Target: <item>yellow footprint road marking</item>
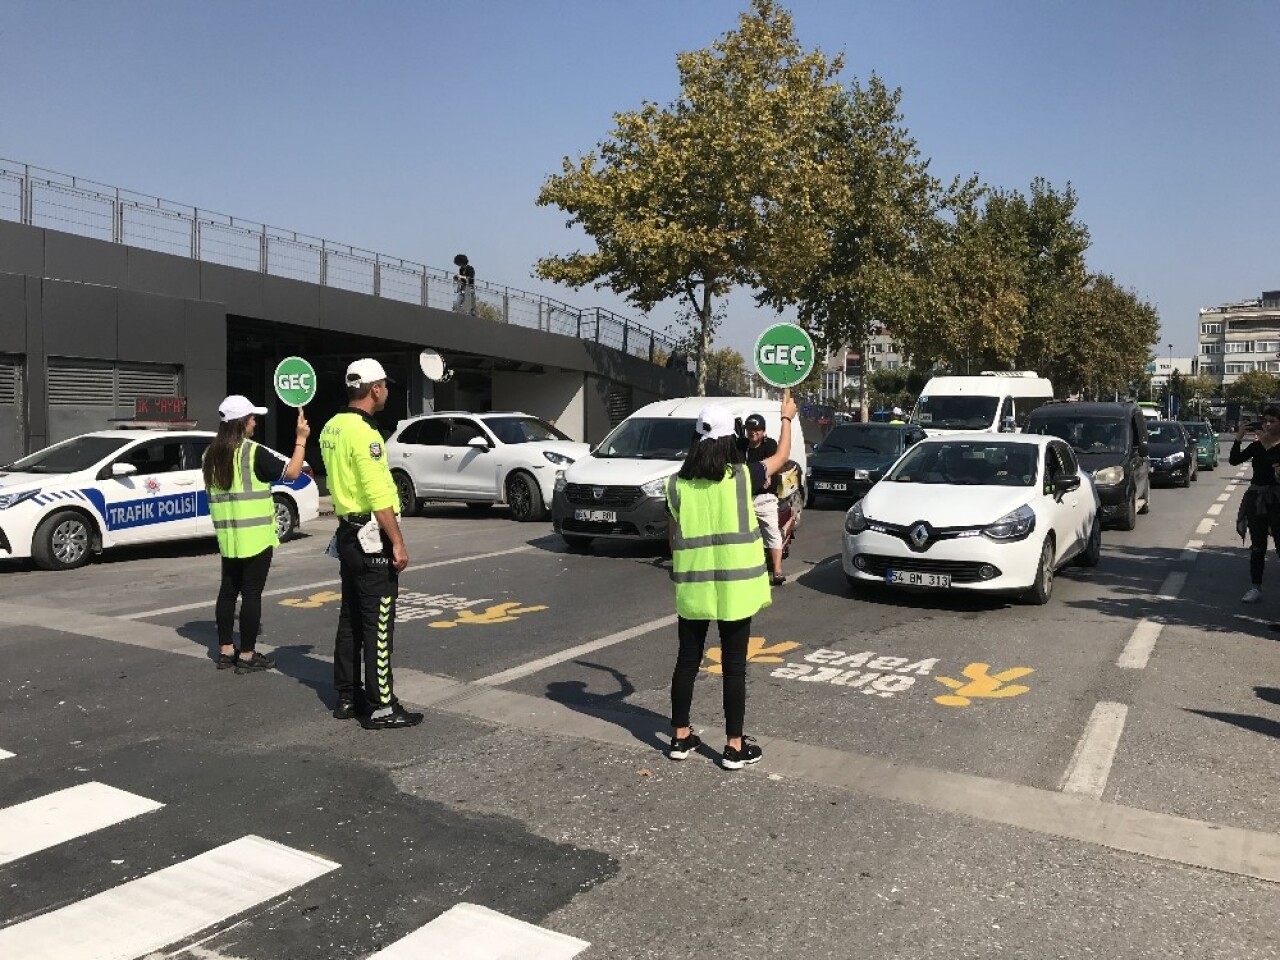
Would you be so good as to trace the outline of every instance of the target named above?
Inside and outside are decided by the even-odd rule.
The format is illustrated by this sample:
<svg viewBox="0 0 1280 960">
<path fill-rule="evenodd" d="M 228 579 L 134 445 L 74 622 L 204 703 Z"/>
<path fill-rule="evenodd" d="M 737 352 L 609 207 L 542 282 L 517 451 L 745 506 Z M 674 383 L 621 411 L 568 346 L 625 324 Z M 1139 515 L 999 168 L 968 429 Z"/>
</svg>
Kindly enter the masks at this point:
<svg viewBox="0 0 1280 960">
<path fill-rule="evenodd" d="M 458 612 L 456 619 L 448 621 L 434 621 L 427 625 L 433 628 L 450 629 L 462 624 L 483 625 L 512 622 L 524 614 L 543 611 L 547 609 L 546 605 L 523 606 L 518 602 L 508 602 L 489 606 L 482 613 L 464 609 Z"/>
<path fill-rule="evenodd" d="M 784 641 L 766 647 L 767 641 L 765 637 L 751 636 L 748 641 L 747 658 L 748 663 L 782 663 L 785 659 L 780 655 L 800 646 L 798 642 Z M 722 675 L 722 650 L 718 646 L 707 650 L 705 655 L 707 659 L 712 661 L 711 665 L 703 668 L 705 672 Z"/>
<path fill-rule="evenodd" d="M 332 591 L 323 591 L 306 598 L 287 598 L 279 601 L 280 605 L 298 608 L 318 608 L 327 603 L 341 600 L 341 593 Z"/>
<path fill-rule="evenodd" d="M 936 680 L 954 691 L 953 694 L 940 695 L 934 698 L 935 702 L 945 706 L 959 708 L 970 706 L 973 699 L 993 699 L 1014 697 L 1030 691 L 1028 686 L 1008 683 L 1034 672 L 1033 668 L 1021 667 L 1012 667 L 994 674 L 989 673 L 991 666 L 985 663 L 973 662 L 964 668 L 961 674 L 969 680 L 968 684 L 950 677 L 938 676 Z"/>
</svg>

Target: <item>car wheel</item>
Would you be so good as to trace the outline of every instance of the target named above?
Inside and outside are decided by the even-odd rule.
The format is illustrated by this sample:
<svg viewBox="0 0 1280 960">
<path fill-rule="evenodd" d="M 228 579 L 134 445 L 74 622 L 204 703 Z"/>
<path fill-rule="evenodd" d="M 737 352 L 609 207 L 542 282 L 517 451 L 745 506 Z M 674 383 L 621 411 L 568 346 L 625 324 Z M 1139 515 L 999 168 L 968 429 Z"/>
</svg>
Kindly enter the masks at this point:
<svg viewBox="0 0 1280 960">
<path fill-rule="evenodd" d="M 1101 520 L 1095 517 L 1085 549 L 1076 559 L 1079 566 L 1089 568 L 1096 567 L 1100 561 L 1101 553 Z"/>
<path fill-rule="evenodd" d="M 277 494 L 273 496 L 276 533 L 281 543 L 287 542 L 295 536 L 299 525 L 297 513 L 293 505 L 285 496 Z"/>
<path fill-rule="evenodd" d="M 592 542 L 592 538 L 588 536 L 562 534 L 562 537 L 568 547 L 576 550 L 587 549 Z"/>
<path fill-rule="evenodd" d="M 466 507 L 473 513 L 478 514 L 483 514 L 491 510 L 494 505 L 492 501 L 471 501 L 466 503 Z"/>
<path fill-rule="evenodd" d="M 514 474 L 508 479 L 506 487 L 506 497 L 513 519 L 519 522 L 529 522 L 541 519 L 544 513 L 544 508 L 541 493 L 535 481 L 527 474 L 519 472 Z"/>
<path fill-rule="evenodd" d="M 1188 468 L 1184 473 L 1179 484 L 1180 487 L 1185 489 L 1189 487 L 1192 478 L 1191 473 L 1192 468 Z"/>
<path fill-rule="evenodd" d="M 1035 605 L 1043 605 L 1049 602 L 1052 594 L 1055 576 L 1054 565 L 1054 546 L 1052 537 L 1047 537 L 1042 548 L 1036 574 L 1036 578 L 1032 587 L 1022 595 L 1025 603 Z"/>
<path fill-rule="evenodd" d="M 56 571 L 71 570 L 85 565 L 90 559 L 95 531 L 91 521 L 77 511 L 61 511 L 53 514 L 40 523 L 34 534 L 32 544 L 32 556 L 38 568 Z"/>
<path fill-rule="evenodd" d="M 1131 531 L 1136 527 L 1137 509 L 1137 504 L 1136 489 L 1130 492 L 1124 512 L 1116 525 L 1122 530 Z"/>
<path fill-rule="evenodd" d="M 421 505 L 411 477 L 403 472 L 397 471 L 393 473 L 393 477 L 399 499 L 400 515 L 404 517 L 416 515 L 419 511 Z"/>
</svg>

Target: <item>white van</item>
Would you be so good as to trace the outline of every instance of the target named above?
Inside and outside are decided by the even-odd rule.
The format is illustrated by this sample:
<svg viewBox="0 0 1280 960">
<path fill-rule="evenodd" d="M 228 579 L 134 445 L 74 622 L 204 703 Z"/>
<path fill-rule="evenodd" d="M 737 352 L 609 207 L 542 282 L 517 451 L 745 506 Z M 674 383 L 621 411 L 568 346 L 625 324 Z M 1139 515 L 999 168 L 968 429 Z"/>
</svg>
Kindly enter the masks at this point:
<svg viewBox="0 0 1280 960">
<path fill-rule="evenodd" d="M 585 546 L 594 538 L 642 540 L 665 540 L 668 532 L 664 481 L 681 466 L 694 434 L 697 416 L 704 406 L 715 404 L 726 406 L 741 421 L 756 412 L 765 418 L 767 435 L 776 441 L 780 436 L 781 418 L 779 401 L 728 397 L 687 397 L 654 402 L 635 412 L 615 428 L 594 450 L 557 474 L 552 501 L 553 528 L 572 546 Z M 790 457 L 798 466 L 802 478 L 807 462 L 805 446 L 798 422 L 794 422 Z"/>
<path fill-rule="evenodd" d="M 984 371 L 980 376 L 941 376 L 931 378 L 918 400 L 911 417 L 911 422 L 920 426 L 929 434 L 950 430 L 989 432 L 1021 432 L 1033 410 L 1054 397 L 1051 382 L 1032 371 Z"/>
</svg>

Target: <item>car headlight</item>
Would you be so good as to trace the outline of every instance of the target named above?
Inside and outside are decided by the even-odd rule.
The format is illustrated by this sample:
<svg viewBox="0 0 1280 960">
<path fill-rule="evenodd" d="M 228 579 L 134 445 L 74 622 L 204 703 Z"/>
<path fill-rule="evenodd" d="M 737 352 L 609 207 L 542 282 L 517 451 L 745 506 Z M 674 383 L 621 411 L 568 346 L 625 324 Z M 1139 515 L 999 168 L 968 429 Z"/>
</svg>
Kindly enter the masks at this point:
<svg viewBox="0 0 1280 960">
<path fill-rule="evenodd" d="M 565 455 L 551 451 L 543 451 L 542 454 L 546 460 L 555 465 L 560 466 L 567 466 L 573 463 L 574 459 Z"/>
<path fill-rule="evenodd" d="M 1098 469 L 1094 474 L 1095 482 L 1102 485 L 1114 485 L 1122 482 L 1124 478 L 1124 471 L 1123 466 L 1115 465 Z"/>
<path fill-rule="evenodd" d="M 982 529 L 982 534 L 988 538 L 997 541 L 1008 542 L 1024 539 L 1035 529 L 1035 511 L 1028 505 L 1023 505 Z"/>
<path fill-rule="evenodd" d="M 554 491 L 561 492 L 565 489 L 567 483 L 565 470 L 558 470 L 555 475 L 554 484 Z"/>
<path fill-rule="evenodd" d="M 869 522 L 863 511 L 862 503 L 858 502 L 851 507 L 846 514 L 844 525 L 845 531 L 851 534 L 857 534 L 864 531 L 868 528 Z"/>
<path fill-rule="evenodd" d="M 1185 459 L 1185 453 L 1181 451 L 1178 451 L 1165 458 L 1165 463 L 1170 464 L 1177 464 Z"/>
<path fill-rule="evenodd" d="M 640 486 L 641 492 L 648 497 L 665 497 L 668 477 L 663 477 L 648 482 Z"/>
<path fill-rule="evenodd" d="M 855 480 L 865 481 L 870 479 L 870 471 L 866 469 L 855 469 L 854 474 Z"/>
<path fill-rule="evenodd" d="M 41 489 L 37 489 L 14 493 L 4 494 L 0 494 L 0 511 L 14 506 L 39 494 Z"/>
</svg>

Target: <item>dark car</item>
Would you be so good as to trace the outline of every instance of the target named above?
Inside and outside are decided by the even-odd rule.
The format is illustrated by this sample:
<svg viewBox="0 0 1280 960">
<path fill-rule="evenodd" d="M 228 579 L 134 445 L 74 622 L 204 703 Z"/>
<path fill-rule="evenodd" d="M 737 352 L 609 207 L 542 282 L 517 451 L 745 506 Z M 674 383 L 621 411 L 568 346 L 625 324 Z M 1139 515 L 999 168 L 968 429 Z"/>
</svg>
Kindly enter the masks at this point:
<svg viewBox="0 0 1280 960">
<path fill-rule="evenodd" d="M 1044 404 L 1031 413 L 1025 432 L 1053 435 L 1070 444 L 1081 466 L 1092 474 L 1101 505 L 1103 522 L 1125 530 L 1133 530 L 1138 513 L 1148 513 L 1150 504 L 1151 468 L 1149 461 L 1147 422 L 1136 404 L 1129 402 L 1080 402 L 1069 401 Z"/>
<path fill-rule="evenodd" d="M 1150 465 L 1152 482 L 1188 487 L 1191 481 L 1198 480 L 1197 444 L 1180 422 L 1165 420 L 1156 420 L 1148 423 Z"/>
<path fill-rule="evenodd" d="M 880 423 L 854 423 L 835 426 L 809 457 L 806 484 L 806 502 L 812 504 L 816 498 L 825 497 L 852 500 L 862 497 L 907 448 L 925 437 L 925 431 L 916 425 Z"/>
</svg>

